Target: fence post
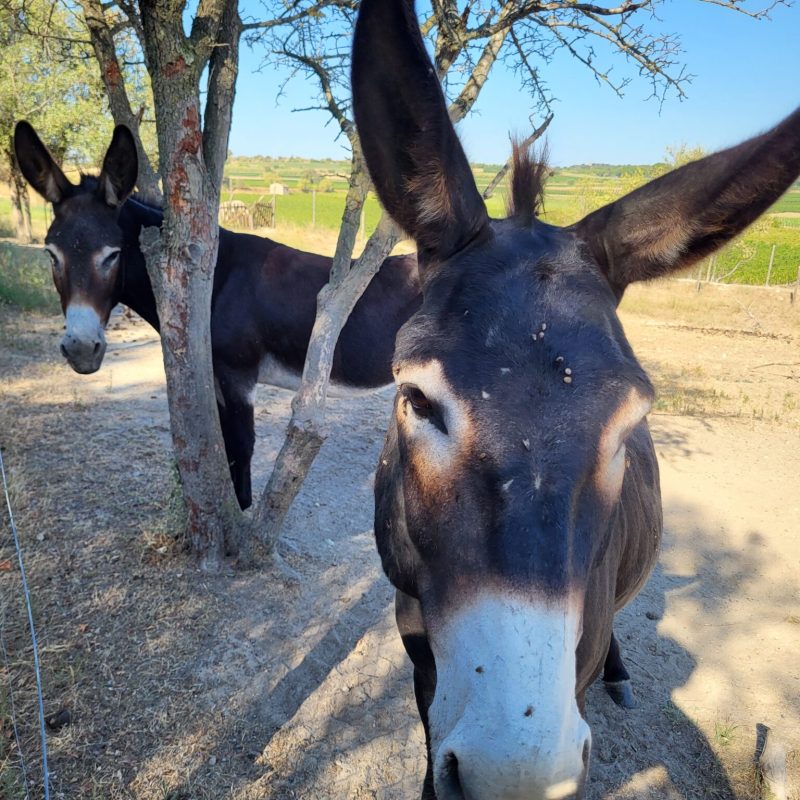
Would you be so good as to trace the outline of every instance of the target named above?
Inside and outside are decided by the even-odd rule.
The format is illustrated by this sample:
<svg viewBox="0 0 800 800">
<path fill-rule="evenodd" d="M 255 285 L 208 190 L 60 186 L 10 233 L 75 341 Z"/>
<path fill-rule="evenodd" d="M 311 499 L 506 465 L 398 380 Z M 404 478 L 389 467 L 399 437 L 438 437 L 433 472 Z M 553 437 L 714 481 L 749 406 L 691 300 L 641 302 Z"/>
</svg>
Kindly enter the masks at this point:
<svg viewBox="0 0 800 800">
<path fill-rule="evenodd" d="M 712 267 L 714 260 L 714 256 L 712 255 L 709 259 L 709 260 L 706 277 L 706 283 L 710 282 L 711 276 Z"/>
<path fill-rule="evenodd" d="M 767 275 L 766 280 L 766 286 L 769 286 L 770 279 L 773 266 L 776 249 L 776 245 L 773 245 L 772 248 L 769 262 Z"/>
</svg>

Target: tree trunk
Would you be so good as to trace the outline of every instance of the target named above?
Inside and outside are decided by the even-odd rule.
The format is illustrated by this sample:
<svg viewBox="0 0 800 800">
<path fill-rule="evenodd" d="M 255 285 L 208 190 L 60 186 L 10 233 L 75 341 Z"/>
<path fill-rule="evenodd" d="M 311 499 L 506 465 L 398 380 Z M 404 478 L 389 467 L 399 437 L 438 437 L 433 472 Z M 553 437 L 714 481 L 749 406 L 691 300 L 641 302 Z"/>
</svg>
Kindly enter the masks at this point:
<svg viewBox="0 0 800 800">
<path fill-rule="evenodd" d="M 140 117 L 132 111 L 128 97 L 116 51 L 113 35 L 104 14 L 102 3 L 97 0 L 79 0 L 81 5 L 108 99 L 110 108 L 115 124 L 127 126 L 133 134 L 136 145 L 139 162 L 138 187 L 145 199 L 151 202 L 160 202 L 161 198 L 158 175 L 154 170 L 147 154 L 143 147 L 139 133 Z"/>
<path fill-rule="evenodd" d="M 199 78 L 217 41 L 224 3 L 201 2 L 190 39 L 183 34 L 182 4 L 143 0 L 140 5 L 155 103 L 161 169 L 165 200 L 165 214 L 161 231 L 149 229 L 143 233 L 143 248 L 157 303 L 165 365 L 173 446 L 184 493 L 190 541 L 203 569 L 213 571 L 220 569 L 227 545 L 235 550 L 242 519 L 231 483 L 215 401 L 210 324 L 211 300 L 219 236 L 217 217 L 222 164 L 212 155 L 212 171 L 208 169 L 200 121 Z M 224 124 L 212 137 L 227 144 L 228 131 Z"/>
<path fill-rule="evenodd" d="M 15 238 L 22 243 L 31 243 L 33 239 L 31 219 L 30 200 L 25 179 L 18 166 L 12 149 L 6 152 L 9 170 L 9 182 L 12 216 L 14 226 Z"/>
<path fill-rule="evenodd" d="M 228 2 L 224 11 L 217 45 L 213 50 L 210 58 L 208 80 L 208 90 L 203 131 L 203 148 L 210 178 L 215 181 L 215 191 L 218 203 L 222 185 L 224 167 L 228 151 L 229 136 L 238 70 L 239 41 L 242 29 L 242 25 L 235 2 Z"/>
<path fill-rule="evenodd" d="M 317 313 L 306 357 L 301 386 L 292 403 L 292 415 L 285 440 L 255 514 L 253 528 L 256 537 L 269 553 L 273 553 L 287 513 L 326 437 L 325 424 L 325 406 L 335 347 L 342 329 L 356 303 L 400 237 L 400 231 L 385 213 L 360 258 L 353 263 L 352 254 L 360 223 L 360 216 L 370 183 L 357 138 L 352 138 L 354 150 L 350 183 L 336 250 L 328 284 L 320 290 L 317 300 Z"/>
</svg>

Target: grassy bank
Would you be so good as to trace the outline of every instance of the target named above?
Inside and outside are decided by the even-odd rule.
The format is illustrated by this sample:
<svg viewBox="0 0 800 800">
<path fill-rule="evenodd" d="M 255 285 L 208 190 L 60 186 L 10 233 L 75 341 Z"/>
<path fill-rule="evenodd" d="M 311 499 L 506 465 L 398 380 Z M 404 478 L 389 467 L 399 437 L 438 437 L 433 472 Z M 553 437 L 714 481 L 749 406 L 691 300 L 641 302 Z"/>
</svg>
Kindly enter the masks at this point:
<svg viewBox="0 0 800 800">
<path fill-rule="evenodd" d="M 0 303 L 10 303 L 26 310 L 37 310 L 57 313 L 59 309 L 58 297 L 53 284 L 48 259 L 40 248 L 16 245 L 11 243 L 0 242 Z"/>
</svg>

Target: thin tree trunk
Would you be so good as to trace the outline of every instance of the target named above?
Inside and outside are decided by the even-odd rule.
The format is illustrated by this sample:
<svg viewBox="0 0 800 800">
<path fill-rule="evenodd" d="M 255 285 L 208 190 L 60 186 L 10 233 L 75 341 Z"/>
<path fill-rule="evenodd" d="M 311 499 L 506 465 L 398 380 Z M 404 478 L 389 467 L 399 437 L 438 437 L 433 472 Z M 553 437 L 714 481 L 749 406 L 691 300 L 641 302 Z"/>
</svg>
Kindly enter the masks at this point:
<svg viewBox="0 0 800 800">
<path fill-rule="evenodd" d="M 9 150 L 6 154 L 9 170 L 9 184 L 11 200 L 12 217 L 15 231 L 15 238 L 23 243 L 31 243 L 33 239 L 30 206 L 30 200 L 25 179 L 18 167 L 13 151 Z"/>
<path fill-rule="evenodd" d="M 225 542 L 235 548 L 243 519 L 232 488 L 215 399 L 210 326 L 211 300 L 219 237 L 217 218 L 222 165 L 215 154 L 211 155 L 212 174 L 207 163 L 200 120 L 199 79 L 220 34 L 220 21 L 225 3 L 201 1 L 190 39 L 183 34 L 182 4 L 143 0 L 140 5 L 153 87 L 166 212 L 161 230 L 149 229 L 143 233 L 142 244 L 157 303 L 166 373 L 173 446 L 186 501 L 188 533 L 203 570 L 219 570 L 225 553 Z M 227 141 L 228 131 L 224 123 L 213 135 L 214 142 Z"/>
<path fill-rule="evenodd" d="M 335 349 L 340 333 L 358 300 L 400 237 L 400 230 L 385 213 L 359 259 L 352 263 L 352 254 L 359 228 L 361 213 L 370 183 L 357 138 L 352 137 L 353 151 L 351 178 L 336 250 L 328 284 L 322 288 L 317 299 L 317 313 L 306 357 L 301 386 L 292 403 L 292 415 L 285 440 L 255 514 L 253 528 L 256 537 L 269 553 L 273 553 L 287 513 L 326 437 L 325 422 L 325 405 Z"/>
<path fill-rule="evenodd" d="M 489 38 L 482 52 L 481 56 L 473 68 L 467 81 L 458 97 L 450 106 L 449 111 L 451 121 L 455 124 L 462 120 L 473 106 L 484 85 L 508 35 L 510 28 L 504 28 Z M 516 3 L 512 0 L 504 5 L 498 17 L 498 23 L 502 22 L 514 7 Z"/>
<path fill-rule="evenodd" d="M 85 19 L 108 99 L 110 108 L 115 124 L 127 126 L 133 133 L 139 159 L 138 186 L 139 190 L 146 199 L 152 202 L 160 202 L 161 198 L 158 175 L 155 171 L 143 146 L 139 132 L 140 118 L 131 108 L 119 62 L 117 57 L 113 34 L 104 14 L 102 3 L 98 0 L 79 0 Z"/>
<path fill-rule="evenodd" d="M 242 26 L 236 2 L 227 2 L 223 15 L 218 42 L 212 52 L 209 65 L 207 101 L 203 129 L 203 148 L 210 178 L 215 181 L 215 192 L 218 200 L 221 192 L 224 168 L 228 150 L 229 136 L 238 70 L 239 45 Z"/>
</svg>

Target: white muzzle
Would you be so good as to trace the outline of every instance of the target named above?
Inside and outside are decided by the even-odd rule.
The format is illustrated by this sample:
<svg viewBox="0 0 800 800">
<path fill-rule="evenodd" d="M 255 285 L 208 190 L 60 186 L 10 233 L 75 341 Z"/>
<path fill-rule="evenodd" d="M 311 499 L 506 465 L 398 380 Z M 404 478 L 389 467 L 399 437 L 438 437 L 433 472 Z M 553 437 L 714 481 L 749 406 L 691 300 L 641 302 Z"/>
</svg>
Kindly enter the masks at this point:
<svg viewBox="0 0 800 800">
<path fill-rule="evenodd" d="M 533 602 L 497 592 L 485 592 L 429 632 L 437 670 L 437 687 L 429 715 L 435 787 L 439 800 L 561 800 L 581 796 L 591 745 L 590 729 L 579 713 L 576 701 L 576 657 L 581 613 L 566 600 Z"/>
</svg>

